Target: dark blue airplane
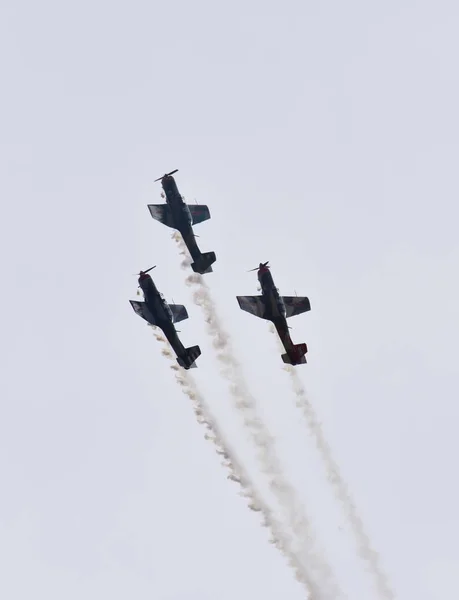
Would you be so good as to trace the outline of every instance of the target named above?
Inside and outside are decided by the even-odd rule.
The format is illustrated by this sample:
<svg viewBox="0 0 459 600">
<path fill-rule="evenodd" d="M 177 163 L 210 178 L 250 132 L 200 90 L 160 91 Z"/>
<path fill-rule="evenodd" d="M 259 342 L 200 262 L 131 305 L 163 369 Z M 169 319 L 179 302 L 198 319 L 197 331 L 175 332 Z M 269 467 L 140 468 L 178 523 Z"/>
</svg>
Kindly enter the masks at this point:
<svg viewBox="0 0 459 600">
<path fill-rule="evenodd" d="M 154 181 L 160 180 L 166 196 L 166 204 L 152 205 L 147 205 L 152 217 L 169 227 L 179 231 L 194 261 L 191 265 L 194 272 L 202 274 L 212 272 L 212 265 L 216 260 L 216 256 L 214 252 L 209 252 L 201 253 L 196 241 L 192 226 L 198 224 L 211 218 L 209 208 L 205 205 L 187 205 L 184 201 L 178 190 L 176 183 L 172 175 L 178 171 L 177 169 Z"/>
<path fill-rule="evenodd" d="M 167 339 L 177 356 L 177 361 L 180 366 L 186 369 L 192 368 L 196 368 L 195 360 L 202 354 L 199 346 L 193 346 L 185 349 L 178 336 L 174 324 L 188 318 L 188 314 L 186 308 L 182 305 L 168 304 L 161 293 L 157 289 L 151 277 L 146 273 L 156 267 L 151 267 L 150 269 L 140 272 L 138 281 L 139 285 L 143 292 L 146 301 L 142 302 L 129 300 L 135 312 L 149 323 L 160 328 L 164 333 Z"/>
<path fill-rule="evenodd" d="M 291 339 L 287 319 L 310 310 L 310 302 L 307 297 L 289 296 L 280 296 L 278 290 L 275 285 L 267 263 L 260 263 L 258 268 L 252 270 L 258 270 L 258 278 L 261 287 L 262 295 L 258 296 L 236 296 L 241 309 L 258 317 L 271 321 L 275 326 L 282 343 L 286 351 L 281 357 L 284 363 L 294 365 L 306 363 L 307 343 L 293 344 Z"/>
</svg>

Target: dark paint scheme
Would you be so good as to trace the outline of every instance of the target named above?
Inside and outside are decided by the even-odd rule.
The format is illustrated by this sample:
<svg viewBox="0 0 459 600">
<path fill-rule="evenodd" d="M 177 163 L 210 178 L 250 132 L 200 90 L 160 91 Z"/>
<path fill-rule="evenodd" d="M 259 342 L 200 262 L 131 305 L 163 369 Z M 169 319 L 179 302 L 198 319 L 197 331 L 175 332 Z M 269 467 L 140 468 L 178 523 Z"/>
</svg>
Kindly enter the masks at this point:
<svg viewBox="0 0 459 600">
<path fill-rule="evenodd" d="M 188 314 L 186 308 L 182 305 L 168 304 L 156 287 L 151 277 L 144 272 L 141 272 L 138 281 L 139 285 L 144 295 L 144 302 L 134 301 L 130 301 L 135 312 L 149 323 L 160 328 L 163 332 L 172 348 L 177 356 L 177 363 L 185 369 L 196 368 L 195 360 L 202 354 L 199 346 L 195 346 L 187 348 L 184 347 L 177 334 L 174 324 L 188 318 Z"/>
<path fill-rule="evenodd" d="M 179 231 L 187 247 L 194 262 L 191 265 L 194 272 L 202 274 L 212 272 L 212 265 L 216 260 L 216 256 L 214 252 L 208 252 L 202 253 L 199 248 L 196 241 L 192 226 L 210 219 L 210 211 L 206 205 L 187 205 L 184 201 L 178 189 L 174 178 L 170 174 L 162 177 L 161 182 L 166 198 L 166 204 L 152 205 L 147 205 L 152 217 L 169 227 Z"/>
<path fill-rule="evenodd" d="M 275 284 L 267 263 L 260 263 L 258 270 L 258 278 L 262 292 L 262 296 L 236 296 L 241 309 L 254 315 L 272 322 L 287 353 L 280 356 L 285 363 L 294 365 L 306 363 L 307 344 L 294 344 L 289 333 L 288 318 L 311 310 L 309 299 L 305 297 L 289 296 L 280 296 Z"/>
</svg>

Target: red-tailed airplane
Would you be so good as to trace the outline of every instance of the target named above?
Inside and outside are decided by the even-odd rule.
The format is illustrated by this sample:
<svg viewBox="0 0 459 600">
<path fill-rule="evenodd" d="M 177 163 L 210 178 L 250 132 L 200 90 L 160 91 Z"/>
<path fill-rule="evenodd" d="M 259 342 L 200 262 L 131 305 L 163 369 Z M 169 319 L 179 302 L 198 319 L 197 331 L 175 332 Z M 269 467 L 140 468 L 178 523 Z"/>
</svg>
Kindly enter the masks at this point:
<svg viewBox="0 0 459 600">
<path fill-rule="evenodd" d="M 307 343 L 293 344 L 286 319 L 311 310 L 310 302 L 307 297 L 289 296 L 280 296 L 278 290 L 275 285 L 267 263 L 260 263 L 258 267 L 250 271 L 258 270 L 258 278 L 261 287 L 262 295 L 256 296 L 236 296 L 241 309 L 258 317 L 271 321 L 275 327 L 287 353 L 281 355 L 283 363 L 294 365 L 306 363 Z"/>
</svg>

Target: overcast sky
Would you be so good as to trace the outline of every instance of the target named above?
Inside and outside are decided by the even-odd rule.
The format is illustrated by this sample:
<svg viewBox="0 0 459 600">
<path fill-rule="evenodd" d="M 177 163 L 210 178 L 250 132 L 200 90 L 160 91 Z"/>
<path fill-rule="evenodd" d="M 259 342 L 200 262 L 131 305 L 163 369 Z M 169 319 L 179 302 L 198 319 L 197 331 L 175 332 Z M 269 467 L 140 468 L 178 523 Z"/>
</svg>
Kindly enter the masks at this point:
<svg viewBox="0 0 459 600">
<path fill-rule="evenodd" d="M 128 301 L 136 298 L 136 272 L 156 264 L 154 280 L 167 299 L 187 305 L 190 318 L 179 326 L 184 344 L 202 346 L 194 377 L 232 444 L 256 475 L 251 446 L 230 401 L 198 306 L 194 305 L 170 230 L 152 219 L 146 204 L 162 202 L 157 176 L 179 167 L 175 180 L 187 201 L 208 204 L 212 219 L 196 227 L 200 249 L 218 254 L 213 274 L 205 275 L 252 390 L 278 443 L 279 458 L 310 515 L 345 596 L 352 600 L 379 600 L 326 484 L 268 324 L 239 310 L 235 295 L 257 294 L 256 274 L 246 271 L 269 259 L 275 281 L 283 295 L 308 295 L 312 312 L 291 319 L 293 341 L 308 343 L 308 364 L 297 367 L 397 600 L 457 600 L 459 593 L 457 438 L 459 383 L 457 355 L 459 290 L 458 283 L 458 9 L 454 1 L 242 2 L 193 2 L 5 0 L 0 9 L 0 164 L 1 358 L 0 399 L 0 596 L 8 600 L 126 600 L 300 600 L 306 593 L 226 474 L 148 326 L 133 313 Z"/>
</svg>

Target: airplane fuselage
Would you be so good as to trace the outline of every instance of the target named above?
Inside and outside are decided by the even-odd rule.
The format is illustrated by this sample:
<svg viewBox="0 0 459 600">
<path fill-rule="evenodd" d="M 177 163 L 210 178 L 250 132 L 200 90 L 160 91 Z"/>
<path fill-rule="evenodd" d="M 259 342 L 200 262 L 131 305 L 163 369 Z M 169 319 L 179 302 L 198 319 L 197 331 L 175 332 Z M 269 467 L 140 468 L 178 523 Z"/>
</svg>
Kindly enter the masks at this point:
<svg viewBox="0 0 459 600">
<path fill-rule="evenodd" d="M 274 325 L 281 341 L 287 353 L 293 352 L 294 345 L 289 332 L 286 315 L 286 307 L 273 280 L 270 270 L 265 267 L 259 269 L 258 273 L 258 277 L 266 310 L 267 317 Z"/>
<path fill-rule="evenodd" d="M 192 226 L 193 220 L 191 213 L 188 206 L 184 201 L 178 189 L 175 181 L 172 176 L 165 176 L 161 181 L 166 197 L 166 201 L 172 213 L 175 227 L 182 235 L 184 241 L 193 259 L 197 260 L 202 256 L 196 241 Z"/>
<path fill-rule="evenodd" d="M 286 310 L 285 305 L 274 282 L 270 271 L 267 269 L 260 269 L 258 275 L 259 280 L 269 320 L 275 321 L 273 319 L 285 321 L 285 325 L 287 326 L 286 321 Z"/>
<path fill-rule="evenodd" d="M 184 201 L 178 189 L 175 181 L 172 176 L 167 176 L 162 179 L 162 184 L 166 197 L 166 201 L 172 212 L 175 221 L 178 227 L 184 224 L 188 225 L 191 228 L 193 220 L 192 216 L 187 204 Z"/>
</svg>

